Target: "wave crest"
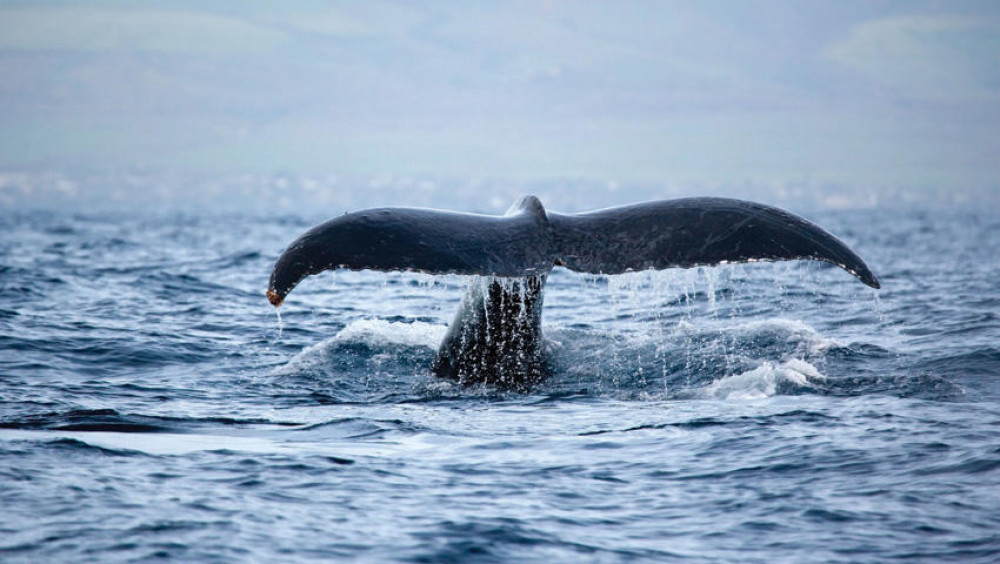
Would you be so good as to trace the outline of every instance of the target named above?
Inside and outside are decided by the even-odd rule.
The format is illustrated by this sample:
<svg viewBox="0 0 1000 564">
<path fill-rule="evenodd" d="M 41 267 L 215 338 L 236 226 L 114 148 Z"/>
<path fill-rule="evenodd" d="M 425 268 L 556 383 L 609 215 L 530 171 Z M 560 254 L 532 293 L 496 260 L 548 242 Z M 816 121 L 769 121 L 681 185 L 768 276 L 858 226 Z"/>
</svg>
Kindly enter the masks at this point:
<svg viewBox="0 0 1000 564">
<path fill-rule="evenodd" d="M 815 391 L 817 382 L 824 382 L 828 379 L 814 366 L 808 362 L 798 359 L 792 359 L 778 364 L 767 362 L 749 371 L 717 379 L 702 390 L 701 394 L 707 398 L 729 400 L 752 400 L 770 397 L 782 392 L 805 388 Z"/>
</svg>

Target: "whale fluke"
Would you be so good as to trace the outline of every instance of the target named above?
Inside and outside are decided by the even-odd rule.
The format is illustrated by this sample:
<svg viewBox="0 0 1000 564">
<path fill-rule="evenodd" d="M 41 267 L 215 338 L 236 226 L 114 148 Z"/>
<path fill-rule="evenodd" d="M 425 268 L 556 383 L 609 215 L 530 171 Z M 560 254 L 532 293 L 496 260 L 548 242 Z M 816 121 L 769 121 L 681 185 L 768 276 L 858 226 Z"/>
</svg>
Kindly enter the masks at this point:
<svg viewBox="0 0 1000 564">
<path fill-rule="evenodd" d="M 273 269 L 267 294 L 270 302 L 277 307 L 289 293 L 304 277 L 332 269 L 345 268 L 354 270 L 411 271 L 433 274 L 489 275 L 505 277 L 523 276 L 548 272 L 553 264 L 550 252 L 546 213 L 538 198 L 530 196 L 520 199 L 503 217 L 424 209 L 400 208 L 372 209 L 346 214 L 310 229 L 292 243 L 279 258 Z"/>
<path fill-rule="evenodd" d="M 312 228 L 293 242 L 278 258 L 271 275 L 266 297 L 277 307 L 304 277 L 332 269 L 408 270 L 433 274 L 479 275 L 471 285 L 441 347 L 434 367 L 437 374 L 466 383 L 479 381 L 521 390 L 539 380 L 545 371 L 545 349 L 541 333 L 541 311 L 544 285 L 548 272 L 555 266 L 599 274 L 753 261 L 812 260 L 834 263 L 876 290 L 881 284 L 863 260 L 842 242 L 818 226 L 787 211 L 757 203 L 721 198 L 691 198 L 643 203 L 578 214 L 548 213 L 537 198 L 528 195 L 514 204 L 504 217 L 411 208 L 382 208 L 349 213 Z"/>
<path fill-rule="evenodd" d="M 865 263 L 841 241 L 815 224 L 781 209 L 746 201 L 721 198 L 689 198 L 638 204 L 573 215 L 549 214 L 555 247 L 559 262 L 570 269 L 589 273 L 612 274 L 642 270 L 715 265 L 727 263 L 788 260 L 815 260 L 828 262 L 843 268 L 873 288 L 880 288 L 879 281 Z"/>
</svg>

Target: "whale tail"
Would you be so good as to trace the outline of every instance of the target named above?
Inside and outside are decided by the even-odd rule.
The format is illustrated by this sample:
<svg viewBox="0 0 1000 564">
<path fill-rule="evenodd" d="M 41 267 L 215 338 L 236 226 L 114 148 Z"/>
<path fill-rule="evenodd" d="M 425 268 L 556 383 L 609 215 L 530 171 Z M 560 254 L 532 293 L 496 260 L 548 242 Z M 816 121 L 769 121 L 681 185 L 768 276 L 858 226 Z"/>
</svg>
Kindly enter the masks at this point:
<svg viewBox="0 0 1000 564">
<path fill-rule="evenodd" d="M 465 384 L 478 383 L 524 391 L 545 376 L 547 356 L 541 329 L 543 290 L 548 272 L 557 265 L 588 273 L 615 274 L 630 271 L 765 260 L 819 260 L 836 264 L 876 289 L 880 283 L 864 262 L 837 238 L 804 219 L 776 208 L 744 201 L 715 198 L 696 198 L 646 203 L 572 215 L 548 213 L 535 196 L 523 197 L 502 217 L 416 209 L 386 208 L 347 214 L 309 230 L 290 245 L 279 258 L 272 271 L 267 297 L 277 307 L 304 277 L 335 268 L 418 271 L 435 274 L 479 274 L 472 282 L 440 347 L 433 369 L 436 374 Z"/>
<path fill-rule="evenodd" d="M 881 287 L 878 279 L 862 259 L 837 238 L 811 222 L 783 210 L 757 203 L 723 198 L 695 198 L 650 202 L 572 215 L 547 212 L 538 199 L 530 195 L 518 201 L 503 217 L 422 209 L 396 208 L 373 209 L 347 214 L 310 229 L 289 246 L 274 265 L 267 293 L 269 301 L 277 307 L 303 278 L 330 269 L 408 270 L 434 274 L 466 274 L 503 277 L 541 276 L 557 265 L 581 272 L 611 274 L 650 269 L 702 266 L 740 262 L 790 260 L 817 260 L 835 264 L 875 289 Z"/>
<path fill-rule="evenodd" d="M 550 214 L 557 259 L 569 269 L 590 273 L 613 274 L 639 270 L 702 266 L 755 261 L 803 260 L 824 261 L 839 266 L 873 288 L 881 287 L 878 279 L 862 259 L 837 238 L 813 223 L 783 210 L 757 203 L 723 198 L 690 198 L 639 204 L 574 215 Z"/>
</svg>

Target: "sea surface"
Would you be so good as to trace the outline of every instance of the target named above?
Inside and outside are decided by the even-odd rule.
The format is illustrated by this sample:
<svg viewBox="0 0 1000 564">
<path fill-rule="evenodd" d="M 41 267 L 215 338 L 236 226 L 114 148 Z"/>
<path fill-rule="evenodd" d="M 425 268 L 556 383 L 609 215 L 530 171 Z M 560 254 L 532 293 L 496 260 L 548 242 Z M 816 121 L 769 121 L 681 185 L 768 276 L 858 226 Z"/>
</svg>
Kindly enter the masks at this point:
<svg viewBox="0 0 1000 564">
<path fill-rule="evenodd" d="M 313 208 L 296 214 L 146 211 L 0 209 L 0 562 L 277 562 L 342 561 L 443 562 L 1000 562 L 1000 216 L 994 207 L 910 208 L 851 211 L 799 211 L 845 240 L 881 276 L 883 290 L 872 290 L 837 268 L 815 263 L 752 264 L 600 277 L 554 269 L 547 286 L 544 327 L 554 351 L 554 375 L 529 393 L 460 387 L 433 377 L 428 366 L 469 280 L 456 276 L 363 272 L 326 273 L 303 282 L 277 314 L 263 296 L 271 266 L 285 245 L 307 228 L 333 215 Z"/>
</svg>

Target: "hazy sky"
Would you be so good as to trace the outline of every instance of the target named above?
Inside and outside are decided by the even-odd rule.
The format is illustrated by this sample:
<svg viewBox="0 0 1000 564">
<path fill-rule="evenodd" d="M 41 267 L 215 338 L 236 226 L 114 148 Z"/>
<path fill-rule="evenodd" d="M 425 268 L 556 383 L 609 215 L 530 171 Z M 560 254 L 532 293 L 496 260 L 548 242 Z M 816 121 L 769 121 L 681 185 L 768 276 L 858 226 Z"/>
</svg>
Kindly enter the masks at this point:
<svg viewBox="0 0 1000 564">
<path fill-rule="evenodd" d="M 1000 188 L 1000 1 L 876 1 L 587 2 L 583 1 L 464 2 L 231 2 L 227 1 L 63 2 L 0 2 L 0 170 L 98 170 L 121 167 L 203 171 L 290 171 L 357 175 L 392 173 L 452 176 L 565 177 L 669 181 L 798 181 L 910 186 L 974 185 Z"/>
</svg>

